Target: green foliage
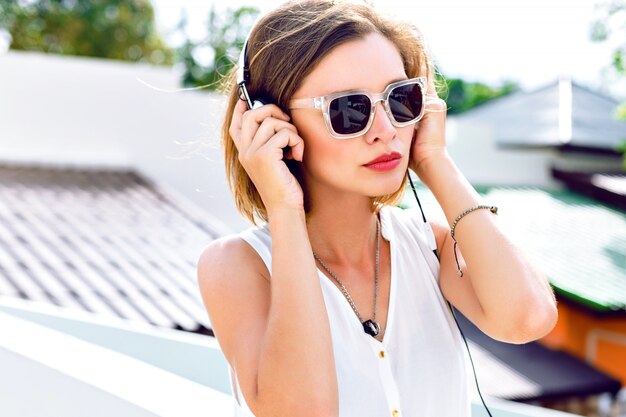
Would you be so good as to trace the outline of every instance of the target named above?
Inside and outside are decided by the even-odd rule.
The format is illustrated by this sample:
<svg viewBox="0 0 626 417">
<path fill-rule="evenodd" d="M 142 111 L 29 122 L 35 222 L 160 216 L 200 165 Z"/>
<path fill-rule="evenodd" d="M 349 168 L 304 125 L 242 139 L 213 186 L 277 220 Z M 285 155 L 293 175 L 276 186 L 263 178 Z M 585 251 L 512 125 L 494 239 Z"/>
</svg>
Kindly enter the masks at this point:
<svg viewBox="0 0 626 417">
<path fill-rule="evenodd" d="M 183 78 L 183 85 L 187 87 L 194 86 L 203 86 L 210 90 L 218 89 L 220 79 L 228 73 L 235 64 L 251 27 L 259 13 L 258 9 L 254 7 L 242 7 L 235 10 L 230 9 L 217 13 L 213 7 L 209 15 L 208 24 L 208 35 L 204 40 L 195 43 L 187 39 L 182 47 L 177 50 L 177 61 L 184 63 L 185 71 Z M 183 28 L 187 23 L 183 21 L 178 25 Z M 208 60 L 203 59 L 203 55 L 212 57 Z"/>
<path fill-rule="evenodd" d="M 469 82 L 461 79 L 449 78 L 449 79 L 437 74 L 437 79 L 436 84 L 442 85 L 438 92 L 439 95 L 446 100 L 448 107 L 447 114 L 456 114 L 461 113 L 486 102 L 492 99 L 506 95 L 519 89 L 518 83 L 511 81 L 505 81 L 502 85 L 495 87 L 479 82 Z"/>
<path fill-rule="evenodd" d="M 617 107 L 615 114 L 616 118 L 622 120 L 626 120 L 626 103 L 623 103 Z"/>
<path fill-rule="evenodd" d="M 597 3 L 596 8 L 600 14 L 593 22 L 590 29 L 590 38 L 596 42 L 603 42 L 608 40 L 616 33 L 618 37 L 626 31 L 626 3 L 622 0 L 605 0 Z M 615 47 L 612 56 L 612 66 L 620 76 L 626 76 L 626 43 Z"/>
<path fill-rule="evenodd" d="M 614 33 L 623 34 L 626 30 L 626 3 L 622 0 L 605 0 L 596 5 L 597 9 L 601 12 L 599 17 L 592 23 L 590 36 L 593 41 L 602 42 L 610 38 Z M 612 62 L 612 66 L 621 77 L 626 77 L 626 43 L 618 46 L 613 50 Z M 621 120 L 626 120 L 626 103 L 622 103 L 618 108 L 616 112 L 616 117 Z M 616 149 L 624 155 L 623 162 L 623 166 L 626 171 L 626 138 Z"/>
<path fill-rule="evenodd" d="M 626 75 L 626 68 L 625 64 L 626 52 L 626 48 L 618 48 L 620 49 L 616 49 L 613 53 L 613 65 L 616 70 L 622 75 Z"/>
<path fill-rule="evenodd" d="M 10 48 L 18 50 L 32 50 L 69 55 L 90 56 L 121 60 L 146 62 L 171 65 L 173 61 L 173 51 L 166 46 L 156 31 L 155 26 L 154 10 L 149 0 L 0 0 L 0 26 L 10 33 L 12 40 Z"/>
<path fill-rule="evenodd" d="M 184 87 L 202 87 L 209 90 L 217 90 L 220 81 L 235 65 L 246 37 L 260 11 L 255 7 L 242 7 L 234 10 L 229 9 L 217 14 L 214 7 L 211 10 L 208 21 L 208 36 L 200 42 L 192 42 L 188 37 L 182 47 L 177 50 L 176 61 L 184 64 L 185 70 L 183 81 Z M 436 85 L 445 85 L 450 92 L 448 96 L 448 104 L 452 107 L 447 113 L 452 114 L 462 112 L 485 102 L 493 98 L 501 96 L 517 90 L 518 86 L 513 82 L 505 82 L 501 87 L 492 87 L 482 83 L 471 83 L 458 79 L 445 80 L 440 76 Z M 184 31 L 187 23 L 184 17 L 178 25 L 179 30 Z"/>
</svg>

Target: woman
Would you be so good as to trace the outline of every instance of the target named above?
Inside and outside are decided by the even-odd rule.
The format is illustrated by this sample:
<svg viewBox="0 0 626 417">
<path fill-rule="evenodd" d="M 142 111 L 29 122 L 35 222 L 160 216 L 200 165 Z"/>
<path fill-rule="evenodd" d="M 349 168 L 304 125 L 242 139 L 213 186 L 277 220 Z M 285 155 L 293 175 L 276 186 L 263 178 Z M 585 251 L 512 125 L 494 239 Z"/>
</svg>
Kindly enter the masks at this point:
<svg viewBox="0 0 626 417">
<path fill-rule="evenodd" d="M 446 299 L 490 337 L 512 343 L 525 343 L 545 335 L 556 324 L 556 303 L 546 279 L 522 258 L 521 254 L 498 228 L 494 213 L 476 208 L 483 202 L 445 151 L 445 103 L 436 97 L 431 62 L 416 28 L 384 16 L 367 4 L 325 0 L 292 1 L 262 18 L 252 30 L 247 44 L 246 93 L 269 103 L 249 110 L 234 79 L 230 82 L 230 94 L 223 134 L 227 174 L 240 212 L 258 225 L 241 233 L 216 240 L 205 249 L 198 263 L 198 281 L 215 335 L 229 363 L 238 416 L 418 416 L 461 417 L 471 415 L 462 341 Z M 462 277 L 458 276 L 450 225 L 423 222 L 417 212 L 396 207 L 405 187 L 409 167 L 434 194 L 454 232 Z M 432 250 L 436 246 L 440 264 Z"/>
</svg>

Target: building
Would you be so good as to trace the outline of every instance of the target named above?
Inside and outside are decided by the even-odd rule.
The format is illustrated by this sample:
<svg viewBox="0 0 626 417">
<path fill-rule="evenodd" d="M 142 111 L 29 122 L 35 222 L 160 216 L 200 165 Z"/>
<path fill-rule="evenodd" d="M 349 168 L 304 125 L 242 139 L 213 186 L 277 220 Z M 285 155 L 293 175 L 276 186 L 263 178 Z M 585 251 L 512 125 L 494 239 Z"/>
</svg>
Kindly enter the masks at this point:
<svg viewBox="0 0 626 417">
<path fill-rule="evenodd" d="M 490 203 L 499 205 L 500 223 L 547 275 L 559 302 L 559 321 L 553 332 L 537 342 L 548 348 L 561 351 L 606 374 L 608 378 L 626 385 L 626 237 L 626 179 L 621 156 L 616 149 L 617 144 L 626 139 L 626 122 L 613 118 L 618 101 L 566 79 L 561 80 L 531 92 L 519 92 L 497 99 L 450 119 L 449 152 L 469 179 Z M 560 362 L 545 350 L 546 370 L 562 361 L 563 376 L 561 398 L 556 393 L 558 383 L 552 379 L 552 406 L 563 406 L 566 390 L 573 397 L 584 397 L 592 388 L 583 381 L 593 379 L 587 375 L 575 387 L 576 375 L 568 357 L 562 356 Z M 522 367 L 524 352 L 515 353 L 516 348 L 493 345 L 476 335 L 493 352 L 508 352 L 510 360 L 520 362 L 516 371 L 533 375 L 532 364 Z M 605 380 L 602 389 L 609 387 L 615 392 L 615 384 Z M 500 383 L 497 389 L 512 389 Z M 541 355 L 535 352 L 533 357 L 536 362 Z"/>
<path fill-rule="evenodd" d="M 0 190 L 2 197 L 0 208 L 0 324 L 4 338 L 0 343 L 0 360 L 13 366 L 1 378 L 0 402 L 22 417 L 54 411 L 68 415 L 106 415 L 107 410 L 127 415 L 174 415 L 181 410 L 177 397 L 167 395 L 168 389 L 180 389 L 190 414 L 204 412 L 201 401 L 211 402 L 211 411 L 221 413 L 230 390 L 226 376 L 227 365 L 211 335 L 210 326 L 195 290 L 195 260 L 204 246 L 215 237 L 248 226 L 236 215 L 226 184 L 215 138 L 223 102 L 218 96 L 163 92 L 176 89 L 176 75 L 167 70 L 112 62 L 12 52 L 0 57 Z M 501 416 L 554 416 L 562 414 L 519 403 L 500 401 L 495 396 L 486 400 L 489 407 Z M 45 80 L 24 77 L 33 65 L 48 74 Z M 33 393 L 49 395 L 40 408 L 28 399 Z M 114 379 L 109 368 L 129 370 L 127 378 Z M 30 375 L 39 385 L 30 385 L 15 375 Z M 153 393 L 137 388 L 150 382 L 157 388 Z M 499 367 L 503 362 L 493 356 L 485 361 Z M 80 398 L 62 397 L 69 392 L 82 394 Z M 477 414 L 482 405 L 475 399 L 473 409 Z M 49 347 L 32 341 L 36 339 L 49 341 Z"/>
</svg>

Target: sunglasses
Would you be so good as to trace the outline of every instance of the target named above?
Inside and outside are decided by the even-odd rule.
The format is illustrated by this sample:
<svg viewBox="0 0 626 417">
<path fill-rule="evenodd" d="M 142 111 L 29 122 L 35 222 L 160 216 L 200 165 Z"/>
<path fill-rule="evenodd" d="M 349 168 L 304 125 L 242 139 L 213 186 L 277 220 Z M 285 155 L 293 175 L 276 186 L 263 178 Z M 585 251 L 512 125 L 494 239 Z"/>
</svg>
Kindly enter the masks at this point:
<svg viewBox="0 0 626 417">
<path fill-rule="evenodd" d="M 290 100 L 288 109 L 315 109 L 322 110 L 327 128 L 332 136 L 339 139 L 353 138 L 365 134 L 371 126 L 373 121 L 377 102 L 382 101 L 385 110 L 393 125 L 397 127 L 407 126 L 420 120 L 424 113 L 426 94 L 426 77 L 419 77 L 390 83 L 382 93 L 372 93 L 366 90 L 353 90 L 334 93 L 320 97 L 298 99 Z"/>
</svg>

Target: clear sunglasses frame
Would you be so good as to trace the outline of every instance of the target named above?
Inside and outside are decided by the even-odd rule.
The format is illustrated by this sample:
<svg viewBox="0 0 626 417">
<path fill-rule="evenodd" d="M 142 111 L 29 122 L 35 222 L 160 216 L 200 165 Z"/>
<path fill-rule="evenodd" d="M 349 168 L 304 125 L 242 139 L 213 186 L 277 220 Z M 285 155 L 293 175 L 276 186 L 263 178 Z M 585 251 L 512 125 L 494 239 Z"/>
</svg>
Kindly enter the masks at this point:
<svg viewBox="0 0 626 417">
<path fill-rule="evenodd" d="M 374 119 L 375 113 L 375 107 L 377 103 L 382 101 L 384 109 L 393 125 L 396 127 L 403 127 L 415 123 L 421 119 L 425 113 L 426 101 L 426 77 L 418 77 L 410 79 L 403 80 L 389 84 L 382 93 L 373 93 L 367 90 L 352 90 L 334 93 L 324 96 L 291 100 L 288 105 L 288 109 L 314 109 L 321 110 L 327 127 L 332 137 L 339 139 L 345 139 L 354 138 L 362 135 L 369 131 Z M 330 103 L 335 99 L 355 94 L 364 95 L 369 98 L 371 105 L 369 119 L 364 129 L 358 132 L 347 134 L 341 134 L 334 131 L 330 118 L 329 109 Z M 420 114 L 415 118 L 406 122 L 397 122 L 393 116 L 388 100 L 389 96 L 394 89 L 400 87 L 411 84 L 417 84 L 421 87 L 422 95 L 422 106 Z"/>
</svg>

